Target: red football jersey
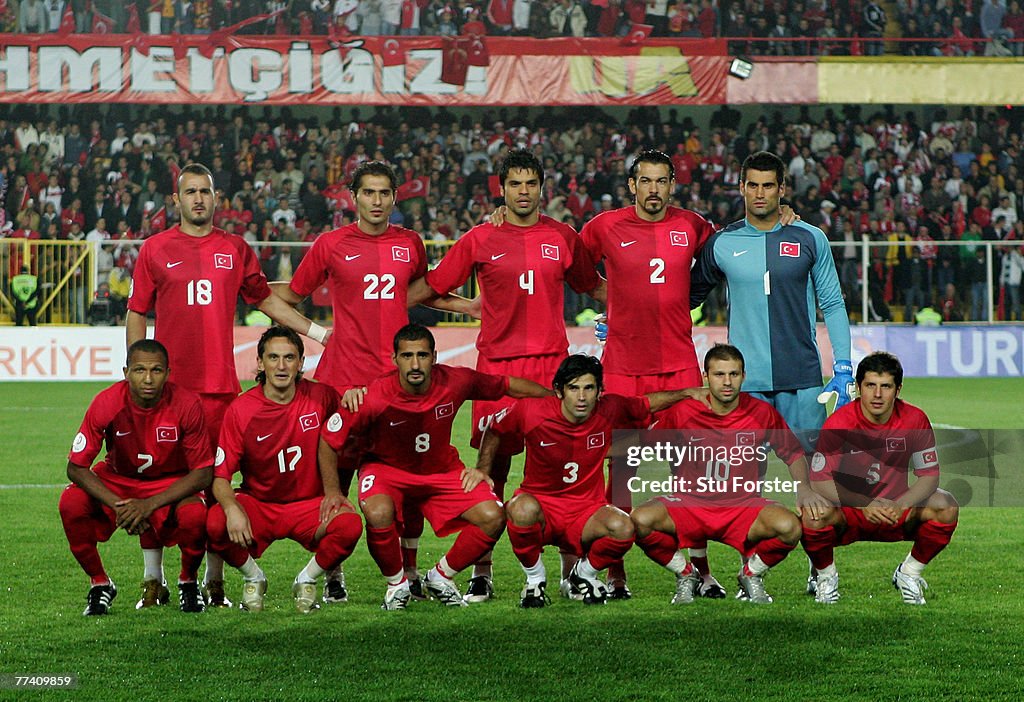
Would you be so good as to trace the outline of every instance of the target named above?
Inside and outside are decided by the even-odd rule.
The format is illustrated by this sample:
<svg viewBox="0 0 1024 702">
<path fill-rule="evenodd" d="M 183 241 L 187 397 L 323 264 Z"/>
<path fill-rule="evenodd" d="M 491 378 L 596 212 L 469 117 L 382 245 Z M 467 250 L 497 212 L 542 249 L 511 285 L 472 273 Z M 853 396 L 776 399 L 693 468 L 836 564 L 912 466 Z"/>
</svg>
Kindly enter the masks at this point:
<svg viewBox="0 0 1024 702">
<path fill-rule="evenodd" d="M 842 498 L 844 490 L 855 495 L 896 499 L 908 490 L 910 471 L 919 477 L 939 474 L 936 442 L 930 421 L 921 409 L 896 398 L 892 415 L 884 425 L 876 425 L 866 419 L 857 400 L 835 411 L 823 425 L 811 463 L 809 474 L 811 481 L 834 480 Z"/>
<path fill-rule="evenodd" d="M 513 436 L 525 443 L 526 453 L 524 476 L 520 489 L 530 493 L 603 501 L 605 493 L 603 463 L 612 444 L 612 430 L 647 426 L 650 416 L 650 403 L 646 397 L 628 397 L 605 393 L 599 400 L 593 414 L 583 423 L 575 424 L 565 418 L 561 410 L 561 400 L 556 397 L 520 399 L 502 416 L 496 418 L 490 429 L 500 435 Z"/>
<path fill-rule="evenodd" d="M 599 214 L 583 227 L 581 236 L 595 261 L 604 260 L 607 279 L 607 301 L 609 330 L 602 361 L 607 372 L 628 375 L 660 374 L 697 367 L 690 313 L 690 269 L 701 247 L 714 231 L 714 226 L 698 213 L 668 206 L 664 220 L 656 223 L 648 222 L 637 217 L 634 206 Z"/>
<path fill-rule="evenodd" d="M 96 474 L 112 473 L 131 479 L 142 481 L 185 475 L 190 471 L 212 466 L 213 461 L 199 397 L 195 394 L 170 382 L 165 384 L 160 401 L 152 408 L 141 408 L 132 401 L 128 381 L 121 381 L 99 393 L 93 400 L 74 439 L 68 460 L 77 466 L 90 467 L 106 442 L 107 455 L 97 467 Z"/>
<path fill-rule="evenodd" d="M 725 416 L 718 415 L 697 400 L 689 399 L 677 403 L 660 414 L 653 428 L 657 430 L 676 430 L 676 446 L 686 450 L 685 459 L 673 472 L 682 479 L 686 497 L 713 500 L 720 503 L 736 503 L 761 493 L 753 488 L 763 477 L 769 447 L 788 465 L 804 454 L 803 448 L 779 412 L 770 405 L 745 393 L 741 393 L 738 406 Z"/>
<path fill-rule="evenodd" d="M 427 394 L 420 396 L 407 393 L 400 386 L 397 371 L 393 371 L 370 384 L 363 406 L 355 414 L 341 408 L 330 419 L 322 431 L 323 438 L 336 450 L 340 450 L 350 435 L 365 437 L 367 446 L 365 462 L 379 462 L 397 469 L 420 474 L 429 474 L 460 470 L 464 467 L 451 440 L 452 425 L 460 407 L 466 400 L 497 400 L 508 391 L 508 377 L 484 374 L 467 368 L 435 365 L 432 372 L 431 386 Z"/>
<path fill-rule="evenodd" d="M 238 295 L 251 304 L 262 302 L 272 293 L 255 255 L 244 238 L 215 229 L 205 237 L 191 237 L 175 227 L 151 237 L 142 245 L 134 272 L 127 309 L 143 315 L 156 308 L 155 338 L 167 347 L 169 354 L 169 367 L 177 384 L 199 393 L 238 393 L 240 389 L 235 368 L 233 331 Z"/>
<path fill-rule="evenodd" d="M 393 367 L 391 360 L 393 336 L 408 322 L 407 295 L 409 284 L 426 273 L 426 258 L 424 246 L 418 234 L 405 228 L 391 226 L 380 236 L 367 235 L 354 224 L 320 235 L 298 267 L 290 284 L 291 290 L 302 297 L 310 295 L 326 282 L 331 289 L 334 320 L 332 336 L 318 364 L 316 378 L 337 388 L 365 385 Z"/>
<path fill-rule="evenodd" d="M 487 223 L 476 226 L 457 241 L 434 269 L 426 274 L 426 281 L 437 294 L 444 295 L 459 287 L 476 271 L 482 295 L 482 322 L 476 345 L 481 355 L 489 359 L 501 359 L 537 355 L 565 355 L 568 348 L 563 312 L 564 302 L 564 283 L 569 283 L 577 292 L 588 292 L 597 286 L 600 281 L 588 251 L 572 228 L 542 215 L 537 225 L 522 228 L 505 222 L 500 228 Z"/>
<path fill-rule="evenodd" d="M 217 451 L 214 475 L 230 481 L 236 471 L 242 472 L 241 491 L 263 502 L 284 503 L 302 500 L 324 495 L 317 459 L 320 429 L 324 422 L 337 411 L 339 396 L 331 386 L 299 379 L 294 399 L 284 406 L 265 397 L 262 386 L 257 386 L 242 394 L 229 408 L 224 418 Z"/>
</svg>

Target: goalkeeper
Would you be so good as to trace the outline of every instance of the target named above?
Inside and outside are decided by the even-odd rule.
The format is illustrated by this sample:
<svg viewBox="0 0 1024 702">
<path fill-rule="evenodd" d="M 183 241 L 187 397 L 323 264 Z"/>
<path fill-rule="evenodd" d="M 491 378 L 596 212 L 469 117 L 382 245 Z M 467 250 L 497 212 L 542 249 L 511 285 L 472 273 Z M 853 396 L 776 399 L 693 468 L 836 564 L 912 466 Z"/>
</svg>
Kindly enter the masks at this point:
<svg viewBox="0 0 1024 702">
<path fill-rule="evenodd" d="M 713 235 L 702 250 L 691 274 L 691 307 L 701 303 L 720 280 L 726 280 L 729 291 L 729 342 L 739 348 L 746 360 L 744 390 L 776 407 L 810 454 L 826 415 L 825 404 L 831 395 L 837 395 L 837 408 L 849 402 L 853 385 L 849 321 L 829 245 L 823 231 L 800 220 L 784 227 L 780 222 L 780 200 L 785 194 L 785 169 L 781 158 L 764 150 L 748 157 L 741 167 L 741 184 L 746 216 Z M 823 389 L 820 368 L 821 364 L 816 341 L 816 306 L 822 309 L 835 361 L 833 378 Z"/>
</svg>

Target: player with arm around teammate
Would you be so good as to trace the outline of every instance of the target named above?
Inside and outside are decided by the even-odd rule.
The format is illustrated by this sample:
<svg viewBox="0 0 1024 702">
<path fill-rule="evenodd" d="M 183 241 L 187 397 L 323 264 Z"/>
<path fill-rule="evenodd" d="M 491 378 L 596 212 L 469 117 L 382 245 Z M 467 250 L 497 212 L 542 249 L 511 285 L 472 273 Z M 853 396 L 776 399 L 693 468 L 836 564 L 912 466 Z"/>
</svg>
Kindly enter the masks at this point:
<svg viewBox="0 0 1024 702">
<path fill-rule="evenodd" d="M 398 331 L 393 341 L 395 370 L 372 382 L 358 411 L 339 410 L 326 424 L 321 432 L 320 461 L 328 511 L 341 502 L 342 494 L 337 468 L 330 458 L 351 439 L 366 440 L 366 454 L 358 473 L 360 505 L 367 525 L 367 547 L 388 583 L 382 609 L 405 609 L 411 595 L 403 566 L 398 529 L 408 505 L 416 505 L 440 537 L 458 532 L 454 545 L 423 578 L 424 589 L 446 606 L 466 606 L 452 578 L 491 549 L 505 527 L 504 515 L 485 472 L 464 466 L 451 442 L 452 426 L 460 406 L 469 399 L 496 399 L 502 395 L 542 397 L 550 393 L 541 385 L 518 378 L 483 374 L 473 370 L 436 364 L 435 340 L 427 328 L 412 323 Z"/>
<path fill-rule="evenodd" d="M 117 592 L 100 559 L 96 543 L 107 540 L 119 527 L 134 535 L 148 535 L 155 544 L 180 547 L 182 564 L 179 580 L 180 609 L 185 612 L 202 612 L 205 604 L 196 580 L 206 543 L 205 519 L 206 508 L 197 494 L 211 483 L 213 457 L 198 396 L 167 381 L 169 369 L 167 350 L 158 341 L 142 339 L 129 347 L 124 374 L 126 378 L 94 397 L 74 441 L 66 470 L 71 483 L 60 496 L 59 512 L 71 551 L 91 580 L 84 615 L 106 615 Z M 143 592 L 151 591 L 155 603 L 165 604 L 169 596 L 165 583 L 154 579 L 143 582 Z M 107 450 L 105 458 L 90 469 L 105 442 Z"/>
<path fill-rule="evenodd" d="M 663 391 L 635 398 L 603 393 L 603 370 L 599 359 L 577 353 L 562 361 L 552 380 L 556 397 L 520 400 L 498 415 L 482 442 L 478 467 L 487 473 L 491 459 L 502 440 L 510 437 L 526 445 L 524 480 L 505 509 L 510 541 L 527 577 L 519 606 L 534 609 L 547 604 L 545 567 L 541 559 L 543 545 L 555 544 L 580 557 L 567 578 L 583 595 L 584 604 L 604 604 L 607 598 L 606 586 L 597 579 L 599 572 L 623 557 L 633 544 L 633 526 L 627 514 L 606 500 L 603 467 L 615 429 L 647 426 L 651 413 L 665 408 L 689 395 L 688 391 Z"/>
<path fill-rule="evenodd" d="M 952 494 L 939 488 L 939 465 L 932 425 L 923 411 L 899 398 L 904 373 L 899 359 L 888 352 L 871 353 L 857 365 L 856 382 L 859 395 L 857 401 L 839 409 L 826 420 L 811 465 L 810 477 L 815 490 L 832 502 L 823 515 L 804 514 L 803 546 L 817 571 L 816 602 L 831 604 L 839 601 L 839 578 L 834 559 L 834 548 L 860 541 L 913 541 L 912 550 L 894 572 L 891 580 L 906 604 L 925 605 L 924 590 L 929 586 L 921 576 L 926 565 L 947 546 L 958 522 L 958 505 Z"/>
<path fill-rule="evenodd" d="M 317 462 L 320 428 L 338 408 L 339 396 L 330 386 L 301 379 L 304 354 L 302 339 L 292 330 L 278 326 L 265 331 L 257 344 L 257 385 L 235 400 L 224 419 L 215 465 L 212 492 L 218 503 L 209 512 L 207 524 L 211 549 L 243 574 L 242 610 L 262 611 L 267 579 L 256 560 L 275 540 L 290 538 L 315 554 L 295 579 L 292 588 L 296 609 L 303 614 L 318 609 L 316 579 L 337 566 L 352 553 L 363 527 L 354 507 L 343 498 L 331 510 L 323 510 L 323 488 Z M 239 490 L 232 490 L 231 479 L 236 471 L 243 476 Z"/>
<path fill-rule="evenodd" d="M 733 346 L 718 344 L 708 351 L 704 361 L 705 375 L 710 391 L 710 409 L 695 401 L 682 402 L 660 415 L 656 428 L 678 430 L 681 443 L 686 435 L 691 452 L 678 474 L 680 490 L 673 496 L 657 497 L 636 508 L 631 515 L 636 531 L 636 542 L 650 558 L 676 575 L 676 591 L 671 604 L 692 603 L 700 581 L 699 574 L 677 548 L 711 540 L 728 544 L 739 551 L 745 559 L 736 580 L 745 598 L 754 603 L 772 603 L 762 581 L 769 568 L 782 561 L 799 542 L 801 534 L 800 519 L 780 503 L 762 497 L 759 482 L 769 446 L 787 463 L 796 488 L 798 511 L 812 516 L 823 514 L 829 504 L 808 487 L 807 464 L 803 449 L 778 412 L 768 404 L 741 391 L 744 379 L 744 356 Z"/>
</svg>

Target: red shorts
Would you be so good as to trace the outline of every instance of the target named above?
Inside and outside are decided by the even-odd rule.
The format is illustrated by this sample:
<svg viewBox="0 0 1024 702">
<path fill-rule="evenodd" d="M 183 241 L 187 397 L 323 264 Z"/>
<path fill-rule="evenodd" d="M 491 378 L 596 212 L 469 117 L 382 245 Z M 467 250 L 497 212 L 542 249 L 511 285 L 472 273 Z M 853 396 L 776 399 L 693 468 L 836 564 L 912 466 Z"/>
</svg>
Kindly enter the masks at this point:
<svg viewBox="0 0 1024 702">
<path fill-rule="evenodd" d="M 479 372 L 502 376 L 518 377 L 536 382 L 545 387 L 551 387 L 554 376 L 566 355 L 545 355 L 520 357 L 493 361 L 479 356 L 476 368 Z M 515 402 L 515 398 L 505 397 L 494 401 L 476 400 L 472 405 L 473 432 L 471 439 L 471 446 L 478 449 L 484 431 L 491 423 L 495 414 L 509 407 Z M 504 436 L 497 452 L 501 455 L 514 455 L 522 452 L 524 448 L 522 441 L 514 442 Z M 508 476 L 491 476 L 503 479 Z"/>
<path fill-rule="evenodd" d="M 104 460 L 94 466 L 93 471 L 97 476 L 109 489 L 122 498 L 146 499 L 167 490 L 174 482 L 186 476 L 187 472 L 141 480 L 126 476 L 114 472 Z"/>
<path fill-rule="evenodd" d="M 581 557 L 584 552 L 582 538 L 586 522 L 598 511 L 609 503 L 596 500 L 560 497 L 532 493 L 516 490 L 515 495 L 527 494 L 537 500 L 543 512 L 544 529 L 542 544 L 551 544 Z"/>
<path fill-rule="evenodd" d="M 896 542 L 906 540 L 910 540 L 914 537 L 906 531 L 906 521 L 911 510 L 907 509 L 902 514 L 896 525 L 875 524 L 867 520 L 862 510 L 857 508 L 844 506 L 841 508 L 846 524 L 845 529 L 840 536 L 839 545 L 848 545 L 859 541 Z"/>
<path fill-rule="evenodd" d="M 235 497 L 245 511 L 249 521 L 254 543 L 248 549 L 253 558 L 259 558 L 272 542 L 288 538 L 296 542 L 309 551 L 315 551 L 315 535 L 320 525 L 320 518 L 319 514 L 322 498 L 318 497 L 287 503 L 276 503 L 264 502 L 244 493 L 236 493 Z M 221 509 L 219 504 L 212 509 Z"/>
<path fill-rule="evenodd" d="M 747 534 L 763 508 L 779 504 L 764 498 L 751 497 L 746 500 L 744 505 L 732 507 L 718 504 L 700 505 L 691 500 L 684 503 L 669 497 L 658 497 L 664 504 L 675 526 L 677 540 L 679 547 L 705 547 L 708 540 L 727 544 L 742 553 L 748 552 Z"/>
<path fill-rule="evenodd" d="M 159 543 L 165 547 L 172 547 L 178 545 L 177 532 L 178 526 L 175 511 L 175 505 L 166 505 L 154 511 L 148 518 L 151 529 Z M 70 484 L 64 490 L 81 492 L 94 506 L 91 516 L 95 526 L 95 537 L 97 542 L 107 542 L 117 529 L 115 511 L 91 497 L 76 485 Z M 132 494 L 109 485 L 108 486 L 123 498 L 145 499 L 155 493 L 143 491 L 137 494 Z"/>
<path fill-rule="evenodd" d="M 603 380 L 604 391 L 627 396 L 638 396 L 660 391 L 677 390 L 694 387 L 701 387 L 703 383 L 703 377 L 698 367 L 665 373 L 642 375 L 628 375 L 605 372 Z"/>
<path fill-rule="evenodd" d="M 403 505 L 415 505 L 431 525 L 437 535 L 443 537 L 460 530 L 469 523 L 460 516 L 481 502 L 492 501 L 498 503 L 497 497 L 486 482 L 482 482 L 468 493 L 464 492 L 461 482 L 461 469 L 431 474 L 416 474 L 379 463 L 368 463 L 361 466 L 359 472 L 359 497 L 360 503 L 375 495 L 382 494 L 389 496 L 395 506 L 396 522 L 403 523 Z"/>
<path fill-rule="evenodd" d="M 237 396 L 232 393 L 225 393 L 209 394 L 205 393 L 200 395 L 203 413 L 211 444 L 214 449 L 218 446 L 220 429 L 225 415 L 228 408 Z"/>
</svg>

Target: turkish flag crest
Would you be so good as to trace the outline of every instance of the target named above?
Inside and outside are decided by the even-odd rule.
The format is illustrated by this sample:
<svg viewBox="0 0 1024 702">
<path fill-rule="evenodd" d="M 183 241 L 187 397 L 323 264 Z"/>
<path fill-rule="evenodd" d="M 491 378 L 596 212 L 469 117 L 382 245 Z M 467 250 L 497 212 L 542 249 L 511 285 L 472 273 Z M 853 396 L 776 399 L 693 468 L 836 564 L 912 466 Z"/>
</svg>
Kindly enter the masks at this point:
<svg viewBox="0 0 1024 702">
<path fill-rule="evenodd" d="M 928 450 L 923 455 L 923 462 L 927 465 L 932 465 L 937 463 L 937 454 L 935 450 Z"/>
<path fill-rule="evenodd" d="M 216 269 L 225 269 L 229 270 L 233 269 L 233 260 L 231 254 L 219 253 L 214 253 L 214 263 Z"/>
<path fill-rule="evenodd" d="M 586 446 L 588 450 L 593 449 L 601 448 L 605 446 L 605 436 L 603 431 L 595 434 L 588 435 L 586 441 Z"/>
<path fill-rule="evenodd" d="M 158 426 L 156 429 L 156 438 L 157 442 L 176 442 L 178 438 L 177 426 Z"/>
<path fill-rule="evenodd" d="M 393 261 L 410 263 L 410 252 L 407 247 L 397 246 L 393 246 L 392 251 Z"/>
<path fill-rule="evenodd" d="M 302 431 L 304 432 L 317 429 L 320 427 L 320 421 L 316 412 L 299 416 L 299 424 Z"/>
<path fill-rule="evenodd" d="M 670 234 L 670 244 L 673 246 L 688 247 L 688 233 L 685 231 L 672 231 Z"/>
<path fill-rule="evenodd" d="M 739 432 L 736 436 L 737 446 L 753 446 L 755 442 L 755 436 L 754 432 Z"/>
<path fill-rule="evenodd" d="M 800 257 L 800 244 L 797 242 L 780 242 L 780 256 L 798 258 Z"/>
<path fill-rule="evenodd" d="M 435 408 L 435 419 L 440 420 L 450 417 L 454 415 L 454 405 L 451 401 L 450 402 L 440 405 Z"/>
<path fill-rule="evenodd" d="M 560 253 L 557 245 L 553 244 L 541 244 L 541 252 L 542 258 L 556 261 L 560 261 Z"/>
<path fill-rule="evenodd" d="M 906 451 L 906 439 L 901 437 L 886 438 L 886 451 L 893 452 Z"/>
</svg>

